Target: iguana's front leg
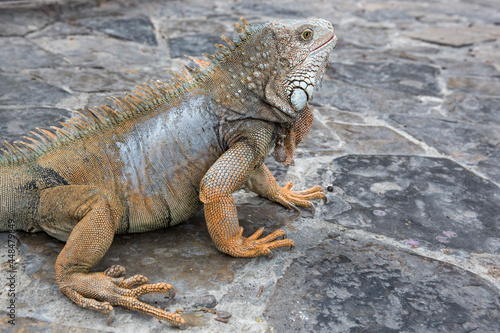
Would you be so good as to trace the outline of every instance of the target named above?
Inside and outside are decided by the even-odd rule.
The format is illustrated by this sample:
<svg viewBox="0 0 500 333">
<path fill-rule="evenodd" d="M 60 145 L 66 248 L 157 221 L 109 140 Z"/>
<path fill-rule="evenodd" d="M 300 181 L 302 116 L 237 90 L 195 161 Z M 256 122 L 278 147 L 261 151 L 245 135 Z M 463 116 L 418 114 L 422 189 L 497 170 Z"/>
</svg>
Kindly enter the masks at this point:
<svg viewBox="0 0 500 333">
<path fill-rule="evenodd" d="M 246 185 L 251 191 L 258 194 L 263 197 L 276 202 L 290 209 L 298 210 L 297 206 L 312 208 L 313 206 L 310 200 L 317 199 L 327 200 L 323 190 L 320 186 L 316 186 L 310 189 L 303 191 L 292 191 L 291 189 L 293 185 L 292 181 L 288 182 L 284 187 L 279 187 L 274 177 L 266 166 L 263 164 L 258 167 L 249 178 Z"/>
<path fill-rule="evenodd" d="M 239 226 L 237 212 L 232 193 L 242 187 L 261 161 L 263 153 L 250 144 L 240 141 L 223 154 L 212 166 L 203 178 L 200 193 L 200 198 L 204 205 L 206 221 L 210 235 L 219 250 L 232 256 L 239 257 L 253 257 L 271 254 L 271 250 L 278 247 L 294 247 L 294 241 L 287 239 L 275 240 L 285 235 L 284 231 L 278 230 L 265 237 L 259 239 L 264 229 L 260 229 L 248 238 L 242 237 L 243 229 Z"/>
<path fill-rule="evenodd" d="M 169 322 L 181 328 L 185 328 L 185 321 L 176 313 L 170 313 L 151 306 L 138 300 L 138 296 L 150 293 L 166 293 L 171 292 L 171 286 L 166 283 L 147 284 L 147 277 L 140 275 L 136 275 L 127 279 L 122 277 L 125 271 L 123 267 L 115 265 L 109 268 L 104 272 L 89 272 L 105 254 L 112 242 L 120 219 L 123 214 L 122 206 L 114 196 L 101 189 L 91 186 L 71 186 L 67 185 L 46 189 L 41 193 L 39 214 L 41 218 L 40 226 L 48 233 L 57 238 L 63 240 L 67 239 L 66 244 L 57 258 L 55 268 L 57 282 L 61 291 L 79 306 L 92 309 L 105 314 L 109 314 L 108 323 L 114 319 L 114 313 L 113 306 L 120 306 L 147 314 Z"/>
</svg>

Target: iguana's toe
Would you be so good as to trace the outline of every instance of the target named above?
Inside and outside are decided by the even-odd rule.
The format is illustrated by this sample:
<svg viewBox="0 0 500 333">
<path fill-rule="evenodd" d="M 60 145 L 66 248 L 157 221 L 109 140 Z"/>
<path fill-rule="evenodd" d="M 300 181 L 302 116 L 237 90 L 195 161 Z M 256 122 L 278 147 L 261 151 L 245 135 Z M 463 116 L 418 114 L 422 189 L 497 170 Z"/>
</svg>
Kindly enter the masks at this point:
<svg viewBox="0 0 500 333">
<path fill-rule="evenodd" d="M 140 286 L 147 283 L 148 281 L 147 277 L 146 277 L 142 275 L 135 275 L 122 281 L 120 285 L 119 284 L 120 287 L 129 289 L 135 287 Z"/>
<path fill-rule="evenodd" d="M 120 277 L 124 275 L 126 270 L 125 269 L 123 266 L 119 265 L 113 265 L 109 267 L 104 271 L 104 273 L 105 275 L 111 277 L 116 278 Z"/>
<path fill-rule="evenodd" d="M 294 182 L 290 181 L 283 188 L 279 187 L 279 189 L 275 195 L 275 198 L 271 198 L 275 201 L 292 210 L 299 211 L 297 206 L 308 208 L 314 210 L 314 206 L 310 200 L 319 199 L 323 199 L 324 202 L 326 199 L 326 197 L 323 190 L 320 186 L 316 186 L 307 190 L 301 191 L 295 191 L 291 190 Z"/>
</svg>

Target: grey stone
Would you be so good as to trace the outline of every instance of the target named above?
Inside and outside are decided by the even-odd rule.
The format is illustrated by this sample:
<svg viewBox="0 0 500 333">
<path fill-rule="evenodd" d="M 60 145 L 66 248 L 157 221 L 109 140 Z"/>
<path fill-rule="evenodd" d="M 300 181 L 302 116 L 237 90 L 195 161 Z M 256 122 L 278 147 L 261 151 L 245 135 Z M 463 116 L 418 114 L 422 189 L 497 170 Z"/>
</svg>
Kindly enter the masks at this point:
<svg viewBox="0 0 500 333">
<path fill-rule="evenodd" d="M 26 77 L 0 74 L 0 90 L 2 94 L 0 98 L 0 105 L 8 105 L 15 106 L 43 104 L 54 105 L 71 95 L 68 92 L 62 89 L 46 83 L 36 81 L 35 79 L 31 80 Z"/>
<path fill-rule="evenodd" d="M 120 18 L 111 18 L 113 17 L 104 18 L 98 17 L 100 18 L 89 18 L 78 20 L 77 23 L 87 27 L 104 33 L 114 37 L 143 44 L 154 46 L 158 45 L 155 33 L 154 25 L 148 17 Z"/>
<path fill-rule="evenodd" d="M 0 130 L 2 133 L 2 140 L 12 141 L 21 139 L 21 135 L 26 135 L 37 127 L 44 129 L 48 129 L 52 126 L 57 125 L 59 121 L 63 121 L 71 117 L 71 111 L 57 108 L 50 108 L 36 107 L 38 108 L 8 109 L 0 109 Z"/>
<path fill-rule="evenodd" d="M 315 106 L 313 98 L 313 103 L 309 105 L 314 105 L 313 110 L 314 109 L 316 119 L 318 119 L 318 116 L 326 121 L 337 122 L 346 124 L 359 125 L 367 123 L 365 118 L 354 112 L 342 111 L 332 107 L 325 107 Z"/>
<path fill-rule="evenodd" d="M 103 333 L 107 331 L 88 328 L 84 328 L 75 326 L 71 326 L 61 325 L 57 323 L 50 322 L 29 318 L 22 318 L 22 320 L 16 320 L 14 325 L 8 323 L 9 317 L 4 313 L 2 313 L 2 317 L 0 319 L 0 324 L 3 333 L 31 332 L 44 333 L 65 333 L 69 332 L 74 333 Z"/>
<path fill-rule="evenodd" d="M 326 73 L 321 90 L 314 97 L 313 104 L 321 106 L 332 106 L 343 111 L 362 112 L 370 114 L 374 113 L 378 115 L 398 113 L 411 114 L 428 114 L 429 110 L 439 106 L 440 102 L 435 98 L 441 95 L 438 81 L 439 69 L 433 66 L 397 61 L 396 58 L 394 63 L 373 63 L 357 62 L 353 64 L 336 62 L 330 63 L 330 68 Z M 431 98 L 421 98 L 427 96 Z"/>
<path fill-rule="evenodd" d="M 38 46 L 30 41 L 23 38 L 15 37 L 9 38 L 0 38 L 0 69 L 4 71 L 18 70 L 24 68 L 54 67 L 64 61 L 61 57 L 53 54 L 47 51 L 42 49 Z"/>
<path fill-rule="evenodd" d="M 482 77 L 453 77 L 448 80 L 447 87 L 449 89 L 456 90 L 469 93 L 476 95 L 486 95 L 498 97 L 498 93 L 500 90 L 500 80 L 496 78 Z"/>
<path fill-rule="evenodd" d="M 474 252 L 484 252 L 500 255 L 498 247 L 487 244 L 489 239 L 500 234 L 500 224 L 497 218 L 500 214 L 500 189 L 490 182 L 475 175 L 449 159 L 436 158 L 395 156 L 358 156 L 350 155 L 334 159 L 332 184 L 343 190 L 341 198 L 350 204 L 352 209 L 331 219 L 326 216 L 327 212 L 323 213 L 324 219 L 351 228 L 362 229 L 391 237 L 400 241 L 417 240 L 423 246 L 434 250 L 444 248 Z"/>
<path fill-rule="evenodd" d="M 427 65 L 417 64 L 409 62 L 400 63 L 358 63 L 354 64 L 338 63 L 330 63 L 331 69 L 327 72 L 336 79 L 360 86 L 393 91 L 397 91 L 413 95 L 439 96 L 440 91 L 437 80 L 439 69 L 435 67 Z"/>
<path fill-rule="evenodd" d="M 432 27 L 414 32 L 406 33 L 410 37 L 432 43 L 456 47 L 470 46 L 476 43 L 480 43 L 495 40 L 495 37 L 490 35 L 478 32 L 462 26 L 456 26 L 454 27 Z"/>
<path fill-rule="evenodd" d="M 225 17 L 217 16 L 211 19 L 202 19 L 194 18 L 190 19 L 170 17 L 164 18 L 157 23 L 158 27 L 159 35 L 166 39 L 206 33 L 208 31 L 209 31 L 218 36 L 229 33 L 232 34 L 234 30 L 232 26 L 239 18 L 235 17 Z M 224 21 L 220 22 L 222 18 Z"/>
<path fill-rule="evenodd" d="M 218 303 L 214 295 L 206 295 L 204 296 L 199 297 L 193 305 L 194 308 L 214 308 L 217 304 Z"/>
<path fill-rule="evenodd" d="M 422 117 L 399 115 L 390 115 L 389 119 L 403 126 L 405 130 L 417 139 L 422 141 L 444 153 L 483 172 L 496 181 L 500 181 L 500 171 L 498 167 L 500 160 L 500 152 L 498 148 L 500 141 L 500 127 L 496 121 L 489 125 L 476 124 L 446 119 L 426 117 Z M 498 108 L 496 105 L 494 109 L 488 109 L 486 114 L 490 114 L 496 119 L 495 113 Z M 479 112 L 478 119 L 480 120 L 483 115 Z"/>
<path fill-rule="evenodd" d="M 188 35 L 184 37 L 172 38 L 168 39 L 168 43 L 170 50 L 170 54 L 172 58 L 179 58 L 184 57 L 184 55 L 196 56 L 200 56 L 204 53 L 210 54 L 214 54 L 216 50 L 214 44 L 222 44 L 220 37 L 220 35 L 210 34 L 202 33 L 204 34 Z"/>
<path fill-rule="evenodd" d="M 278 280 L 275 292 L 267 307 L 265 314 L 271 327 L 277 332 L 466 332 L 473 330 L 495 333 L 500 325 L 500 299 L 495 288 L 475 275 L 451 265 L 419 256 L 379 243 L 339 237 L 326 240 L 317 246 L 308 250 L 304 255 L 294 260 L 283 276 Z"/>
<path fill-rule="evenodd" d="M 49 15 L 45 12 L 40 10 L 28 10 L 24 11 L 22 10 L 0 9 L 0 36 L 22 36 L 28 33 L 42 28 L 49 23 L 53 22 L 54 18 Z"/>
<path fill-rule="evenodd" d="M 345 22 L 347 23 L 336 27 L 335 30 L 339 40 L 338 43 L 338 50 L 355 50 L 362 50 L 371 54 L 375 49 L 384 47 L 391 40 L 387 34 L 387 29 L 383 27 L 364 26 L 359 24 L 358 22 L 354 23 Z M 334 59 L 342 59 L 338 55 L 334 55 Z"/>
<path fill-rule="evenodd" d="M 458 92 L 446 96 L 444 106 L 443 104 L 443 109 L 447 111 L 446 115 L 446 119 L 450 119 L 462 121 L 467 121 L 473 118 L 475 122 L 486 125 L 492 124 L 500 126 L 500 98 L 494 97 L 486 97 L 475 94 Z"/>
<path fill-rule="evenodd" d="M 88 35 L 92 33 L 91 29 L 85 27 L 73 25 L 62 22 L 55 22 L 47 26 L 40 30 L 35 31 L 26 35 L 26 37 L 30 39 L 34 39 L 42 37 L 59 37 L 75 35 Z"/>
<path fill-rule="evenodd" d="M 156 69 L 161 68 L 165 69 L 169 62 L 169 59 L 163 55 L 157 54 L 157 48 L 144 44 L 132 43 L 129 41 L 102 36 L 94 35 L 76 35 L 65 37 L 43 37 L 32 40 L 42 48 L 61 55 L 67 62 L 67 64 L 82 67 L 104 68 L 109 70 L 114 69 L 124 72 L 131 71 L 146 71 L 151 67 Z"/>
<path fill-rule="evenodd" d="M 423 101 L 417 96 L 397 91 L 381 90 L 376 88 L 366 87 L 336 79 L 333 80 L 324 78 L 321 90 L 314 96 L 314 103 L 319 106 L 332 106 L 343 111 L 359 112 L 361 113 L 382 115 L 402 112 L 410 114 L 426 114 L 431 107 L 439 105 L 435 101 L 431 100 Z"/>
<path fill-rule="evenodd" d="M 235 8 L 243 12 L 249 13 L 247 12 L 258 14 L 265 13 L 265 15 L 270 17 L 287 18 L 300 18 L 309 17 L 308 11 L 301 11 L 293 9 L 291 7 L 284 4 L 274 3 L 247 2 L 242 2 L 235 4 Z"/>
<path fill-rule="evenodd" d="M 327 199 L 327 203 L 322 206 L 321 211 L 321 218 L 327 220 L 333 220 L 338 215 L 351 210 L 352 206 L 348 202 L 337 195 L 334 195 L 330 193 L 326 193 Z"/>
<path fill-rule="evenodd" d="M 41 79 L 45 82 L 65 88 L 73 92 L 99 93 L 108 92 L 108 97 L 110 96 L 109 92 L 119 92 L 117 96 L 123 96 L 126 92 L 131 93 L 135 90 L 135 86 L 139 85 L 143 82 L 148 82 L 154 78 L 159 77 L 147 70 L 139 71 L 116 71 L 105 68 L 70 68 L 59 68 L 55 70 L 51 68 L 36 69 L 25 71 L 25 73 Z"/>
<path fill-rule="evenodd" d="M 305 141 L 297 148 L 297 156 L 301 157 L 312 156 L 324 156 L 339 153 L 364 154 L 372 152 L 379 154 L 385 154 L 390 151 L 393 154 L 418 154 L 423 153 L 423 149 L 416 144 L 410 141 L 396 132 L 386 127 L 382 126 L 355 125 L 338 123 L 330 121 L 327 121 L 322 124 L 318 122 L 313 123 L 312 127 Z"/>
<path fill-rule="evenodd" d="M 404 12 L 386 9 L 381 9 L 373 11 L 366 11 L 366 10 L 355 12 L 355 14 L 366 19 L 370 21 L 381 22 L 387 21 L 404 20 L 412 19 L 413 17 Z"/>
</svg>

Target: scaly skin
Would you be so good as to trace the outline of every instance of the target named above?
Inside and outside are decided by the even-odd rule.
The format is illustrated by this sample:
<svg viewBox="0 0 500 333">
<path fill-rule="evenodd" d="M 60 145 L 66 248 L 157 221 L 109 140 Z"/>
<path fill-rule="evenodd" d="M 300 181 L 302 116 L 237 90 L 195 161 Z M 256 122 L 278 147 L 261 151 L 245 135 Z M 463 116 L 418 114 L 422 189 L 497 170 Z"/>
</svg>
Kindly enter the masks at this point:
<svg viewBox="0 0 500 333">
<path fill-rule="evenodd" d="M 320 186 L 303 191 L 291 191 L 292 183 L 281 188 L 263 162 L 274 145 L 274 156 L 279 162 L 292 163 L 296 146 L 308 133 L 313 117 L 308 102 L 311 98 L 313 89 L 320 81 L 328 58 L 335 45 L 336 39 L 331 24 L 323 20 L 281 20 L 254 27 L 244 21 L 235 27 L 241 39 L 233 42 L 223 36 L 228 46 L 217 46 L 221 52 L 209 57 L 210 62 L 193 59 L 201 68 L 187 70 L 169 85 L 153 82 L 156 87 L 138 87 L 136 94 L 115 100 L 120 109 L 103 106 L 94 110 L 84 110 L 79 118 L 72 119 L 52 131 L 40 130 L 31 133 L 38 139 L 26 137 L 27 141 L 14 144 L 4 143 L 4 157 L 0 158 L 0 230 L 5 231 L 12 225 L 29 232 L 44 231 L 66 243 L 55 263 L 56 279 L 61 291 L 77 304 L 109 315 L 109 322 L 114 318 L 114 305 L 149 314 L 183 329 L 187 324 L 177 313 L 169 313 L 137 300 L 138 296 L 153 292 L 168 293 L 173 297 L 172 287 L 166 283 L 149 284 L 146 277 L 139 275 L 124 279 L 125 268 L 116 265 L 103 272 L 91 272 L 92 268 L 102 259 L 112 242 L 115 234 L 156 230 L 185 221 L 203 207 L 209 232 L 217 248 L 221 251 L 235 257 L 253 257 L 272 254 L 272 250 L 279 247 L 291 247 L 295 244 L 280 229 L 262 238 L 263 228 L 246 238 L 239 223 L 232 193 L 245 185 L 253 192 L 291 209 L 302 207 L 312 208 L 312 199 L 326 199 Z"/>
</svg>

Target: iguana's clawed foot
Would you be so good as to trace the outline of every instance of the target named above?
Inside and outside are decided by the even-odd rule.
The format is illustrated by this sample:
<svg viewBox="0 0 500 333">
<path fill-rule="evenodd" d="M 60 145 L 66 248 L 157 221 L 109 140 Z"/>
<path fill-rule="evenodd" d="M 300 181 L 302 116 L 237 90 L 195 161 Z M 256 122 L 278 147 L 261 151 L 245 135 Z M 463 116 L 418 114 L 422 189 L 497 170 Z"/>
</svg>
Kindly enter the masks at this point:
<svg viewBox="0 0 500 333">
<path fill-rule="evenodd" d="M 310 200 L 317 199 L 323 199 L 324 202 L 326 202 L 326 197 L 323 190 L 320 186 L 316 186 L 307 190 L 301 191 L 292 191 L 293 182 L 289 181 L 283 188 L 279 187 L 279 189 L 275 195 L 275 198 L 271 198 L 275 201 L 288 208 L 296 211 L 300 213 L 300 211 L 296 206 L 305 207 L 313 210 L 314 206 Z"/>
<path fill-rule="evenodd" d="M 264 237 L 259 239 L 265 229 L 260 228 L 253 234 L 246 238 L 242 236 L 243 228 L 240 228 L 239 234 L 235 240 L 229 244 L 227 252 L 224 248 L 222 251 L 236 257 L 250 257 L 265 256 L 268 258 L 272 258 L 272 251 L 270 250 L 280 247 L 288 247 L 293 248 L 294 244 L 293 240 L 287 239 L 284 230 L 277 230 L 270 234 Z"/>
<path fill-rule="evenodd" d="M 173 298 L 175 294 L 170 284 L 164 283 L 147 284 L 148 280 L 144 275 L 136 275 L 126 279 L 121 276 L 125 273 L 125 269 L 121 266 L 115 265 L 108 268 L 105 272 L 87 273 L 68 273 L 63 281 L 59 282 L 60 289 L 65 294 L 74 302 L 78 305 L 87 308 L 109 315 L 107 322 L 109 326 L 114 321 L 114 310 L 113 306 L 119 306 L 153 316 L 161 320 L 164 320 L 182 329 L 186 328 L 186 324 L 179 314 L 175 313 L 170 313 L 152 306 L 137 299 L 138 296 L 151 293 L 169 293 L 169 297 Z"/>
</svg>

